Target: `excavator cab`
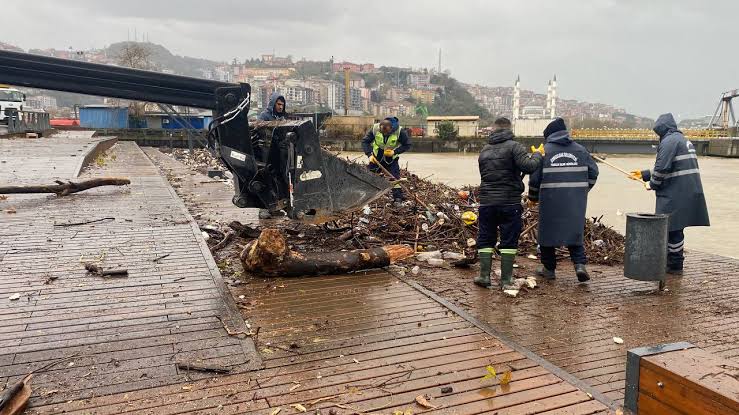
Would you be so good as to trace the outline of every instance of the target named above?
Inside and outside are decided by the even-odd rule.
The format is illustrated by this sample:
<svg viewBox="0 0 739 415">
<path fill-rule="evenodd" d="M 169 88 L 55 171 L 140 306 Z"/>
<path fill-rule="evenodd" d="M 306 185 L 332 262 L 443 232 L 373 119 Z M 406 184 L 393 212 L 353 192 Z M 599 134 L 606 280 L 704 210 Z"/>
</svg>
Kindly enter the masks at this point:
<svg viewBox="0 0 739 415">
<path fill-rule="evenodd" d="M 252 207 L 273 210 L 285 210 L 291 219 L 315 223 L 325 222 L 344 212 L 358 209 L 388 192 L 392 185 L 386 180 L 369 172 L 366 168 L 342 159 L 321 148 L 317 131 L 311 120 L 291 121 L 256 121 L 250 125 L 247 119 L 250 90 L 247 84 L 231 87 L 219 88 L 216 93 L 217 107 L 208 137 L 223 162 L 234 175 L 235 194 L 232 203 L 241 208 Z"/>
</svg>

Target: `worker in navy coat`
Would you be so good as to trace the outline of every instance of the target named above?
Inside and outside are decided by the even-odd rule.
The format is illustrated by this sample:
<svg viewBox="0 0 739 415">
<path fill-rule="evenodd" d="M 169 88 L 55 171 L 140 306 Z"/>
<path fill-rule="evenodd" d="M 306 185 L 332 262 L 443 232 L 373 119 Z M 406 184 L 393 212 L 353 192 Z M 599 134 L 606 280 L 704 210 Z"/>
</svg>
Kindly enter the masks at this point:
<svg viewBox="0 0 739 415">
<path fill-rule="evenodd" d="M 696 151 L 692 143 L 684 137 L 683 133 L 679 130 L 672 114 L 668 113 L 659 116 L 653 129 L 660 138 L 655 164 L 652 170 L 632 171 L 630 177 L 650 183 L 648 187 L 656 192 L 656 214 L 669 214 L 669 225 L 667 257 L 667 274 L 682 275 L 684 258 L 684 228 L 692 226 L 710 226 L 709 216 L 702 186 Z"/>
<path fill-rule="evenodd" d="M 544 150 L 544 160 L 539 169 L 530 175 L 528 197 L 532 204 L 539 203 L 539 217 L 538 240 L 540 248 L 542 266 L 536 271 L 539 275 L 551 280 L 555 278 L 556 260 L 556 248 L 564 246 L 568 248 L 578 281 L 585 282 L 590 279 L 586 266 L 586 256 L 583 244 L 588 194 L 595 184 L 598 176 L 598 167 L 587 150 L 572 140 L 563 119 L 557 117 L 544 130 L 545 143 Z"/>
</svg>

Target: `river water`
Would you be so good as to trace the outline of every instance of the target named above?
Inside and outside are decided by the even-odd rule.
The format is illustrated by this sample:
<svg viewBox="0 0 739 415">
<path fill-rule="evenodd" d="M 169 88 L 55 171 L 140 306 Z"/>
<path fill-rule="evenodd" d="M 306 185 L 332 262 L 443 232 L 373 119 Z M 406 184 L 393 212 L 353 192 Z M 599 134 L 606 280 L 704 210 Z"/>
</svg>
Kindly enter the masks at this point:
<svg viewBox="0 0 739 415">
<path fill-rule="evenodd" d="M 706 196 L 712 227 L 696 227 L 686 229 L 686 248 L 739 258 L 739 212 L 736 201 L 739 191 L 739 159 L 730 159 L 707 157 L 701 157 L 699 162 L 704 190 Z M 625 178 L 624 174 L 604 164 L 599 163 L 600 175 L 596 186 L 590 193 L 588 203 L 588 217 L 603 216 L 603 221 L 622 233 L 625 233 L 626 212 L 654 212 L 655 200 L 654 192 L 645 190 L 638 182 Z M 456 187 L 468 184 L 479 185 L 480 181 L 477 159 L 477 154 L 441 153 L 416 154 L 410 153 L 401 156 L 401 165 L 422 177 L 430 176 L 429 180 L 440 182 Z M 607 161 L 627 171 L 653 168 L 654 156 L 621 156 L 615 155 L 608 157 Z M 361 155 L 356 153 L 343 153 L 353 159 Z"/>
</svg>

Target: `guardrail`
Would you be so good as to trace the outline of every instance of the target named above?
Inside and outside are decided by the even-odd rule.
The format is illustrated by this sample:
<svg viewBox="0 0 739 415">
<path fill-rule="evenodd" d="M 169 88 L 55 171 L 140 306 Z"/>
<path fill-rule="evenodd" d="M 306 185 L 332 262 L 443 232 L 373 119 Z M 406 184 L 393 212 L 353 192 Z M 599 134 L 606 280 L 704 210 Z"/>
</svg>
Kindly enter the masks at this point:
<svg viewBox="0 0 739 415">
<path fill-rule="evenodd" d="M 658 140 L 658 136 L 651 129 L 574 129 L 570 132 L 572 137 L 581 140 L 610 138 L 628 140 Z M 687 129 L 682 130 L 685 137 L 694 139 L 701 138 L 719 138 L 727 136 L 727 130 L 709 129 Z"/>
<path fill-rule="evenodd" d="M 50 117 L 48 113 L 44 112 L 18 111 L 15 111 L 8 114 L 6 118 L 8 122 L 8 134 L 16 134 L 35 133 L 42 134 L 51 129 L 50 122 Z"/>
</svg>

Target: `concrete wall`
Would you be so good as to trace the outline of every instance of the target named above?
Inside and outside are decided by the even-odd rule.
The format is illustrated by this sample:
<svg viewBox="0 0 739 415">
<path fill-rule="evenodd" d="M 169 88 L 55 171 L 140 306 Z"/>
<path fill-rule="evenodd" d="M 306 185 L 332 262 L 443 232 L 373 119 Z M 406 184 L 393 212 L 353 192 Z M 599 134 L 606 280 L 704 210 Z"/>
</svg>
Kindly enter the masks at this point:
<svg viewBox="0 0 739 415">
<path fill-rule="evenodd" d="M 187 147 L 187 139 L 183 131 L 175 130 L 151 129 L 97 129 L 97 134 L 116 136 L 122 141 L 136 141 L 139 145 L 161 147 Z M 576 140 L 592 153 L 613 154 L 656 154 L 657 140 L 649 140 L 587 139 L 589 140 Z M 487 144 L 487 138 L 463 138 L 455 140 L 445 140 L 426 138 L 413 138 L 411 152 L 420 153 L 458 152 L 477 153 Z M 739 157 L 739 138 L 735 139 L 691 140 L 695 147 L 698 155 L 705 156 Z M 321 137 L 321 144 L 337 151 L 343 151 L 362 152 L 361 140 L 357 139 Z M 517 137 L 516 141 L 520 142 L 527 149 L 532 145 L 537 146 L 543 142 L 543 137 Z"/>
<path fill-rule="evenodd" d="M 450 120 L 455 126 L 457 128 L 459 137 L 476 137 L 479 125 L 479 121 L 466 121 Z M 438 137 L 438 133 L 437 126 L 439 123 L 446 122 L 446 120 L 441 120 L 439 121 L 428 121 L 428 127 L 427 132 L 430 137 Z"/>
<path fill-rule="evenodd" d="M 725 139 L 714 139 L 710 140 L 708 147 L 707 155 L 713 156 L 724 157 L 739 157 L 739 138 L 727 138 Z"/>
<path fill-rule="evenodd" d="M 514 133 L 517 137 L 541 137 L 545 128 L 552 120 L 550 119 L 514 119 L 513 129 Z"/>
</svg>

